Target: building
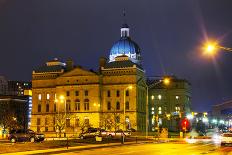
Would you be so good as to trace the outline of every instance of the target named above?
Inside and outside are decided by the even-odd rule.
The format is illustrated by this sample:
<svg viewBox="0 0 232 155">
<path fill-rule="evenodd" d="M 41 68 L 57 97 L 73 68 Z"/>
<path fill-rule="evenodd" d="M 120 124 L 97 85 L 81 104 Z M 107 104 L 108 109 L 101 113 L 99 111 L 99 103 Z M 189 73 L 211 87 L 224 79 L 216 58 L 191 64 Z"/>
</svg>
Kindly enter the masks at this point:
<svg viewBox="0 0 232 155">
<path fill-rule="evenodd" d="M 8 91 L 8 86 L 6 78 L 4 76 L 0 76 L 0 95 L 6 95 Z"/>
<path fill-rule="evenodd" d="M 29 110 L 30 98 L 27 96 L 15 96 L 5 95 L 1 95 L 0 98 L 0 128 L 3 129 L 22 128 L 26 128 L 28 127 L 29 119 Z"/>
<path fill-rule="evenodd" d="M 8 95 L 23 96 L 24 94 L 24 90 L 31 90 L 31 82 L 21 81 L 17 81 L 9 80 L 8 83 L 8 93 L 7 93 Z"/>
<path fill-rule="evenodd" d="M 32 85 L 33 99 L 31 129 L 48 133 L 63 133 L 67 134 L 80 132 L 88 127 L 100 127 L 110 130 L 114 130 L 134 128 L 139 131 L 145 131 L 146 125 L 146 83 L 144 71 L 141 65 L 141 55 L 139 46 L 129 37 L 129 28 L 127 24 L 123 24 L 121 31 L 121 36 L 119 41 L 118 41 L 112 46 L 109 57 L 109 61 L 104 58 L 100 58 L 98 71 L 89 70 L 76 65 L 69 59 L 65 64 L 57 59 L 48 62 L 44 65 L 33 70 L 32 77 Z"/>
<path fill-rule="evenodd" d="M 221 126 L 221 128 L 232 128 L 232 100 L 231 100 L 224 102 L 220 104 L 215 105 L 212 107 L 212 111 L 210 123 L 213 126 Z"/>
<path fill-rule="evenodd" d="M 168 77 L 171 81 L 167 84 L 165 84 L 162 77 L 160 77 L 148 79 L 148 83 L 149 91 L 148 95 L 149 109 L 149 128 L 151 131 L 155 131 L 158 127 L 168 128 L 170 132 L 171 131 L 179 131 L 180 125 L 179 125 L 181 120 L 189 114 L 191 113 L 191 99 L 190 84 L 187 80 L 181 79 L 171 76 L 172 77 Z"/>
</svg>

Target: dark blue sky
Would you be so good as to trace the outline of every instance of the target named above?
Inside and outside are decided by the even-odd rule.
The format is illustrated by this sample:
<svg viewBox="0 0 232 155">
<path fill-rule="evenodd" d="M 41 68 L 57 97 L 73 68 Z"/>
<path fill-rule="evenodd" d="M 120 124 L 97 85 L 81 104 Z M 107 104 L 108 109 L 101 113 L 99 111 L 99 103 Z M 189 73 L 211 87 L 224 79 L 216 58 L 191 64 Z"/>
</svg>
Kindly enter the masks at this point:
<svg viewBox="0 0 232 155">
<path fill-rule="evenodd" d="M 109 51 L 114 42 L 118 40 L 120 36 L 120 27 L 123 22 L 122 14 L 122 10 L 126 8 L 127 16 L 127 22 L 130 27 L 130 34 L 133 40 L 142 48 L 143 65 L 146 71 L 147 75 L 154 75 L 173 74 L 180 78 L 184 78 L 190 81 L 192 85 L 192 105 L 194 110 L 199 111 L 208 111 L 213 104 L 219 103 L 232 98 L 232 53 L 221 52 L 214 60 L 207 58 L 203 58 L 200 54 L 200 45 L 207 37 L 219 39 L 223 46 L 232 47 L 232 0 L 96 0 L 7 0 L 0 0 L 0 74 L 5 75 L 8 79 L 17 80 L 30 80 L 32 69 L 55 57 L 61 58 L 64 60 L 72 57 L 76 64 L 91 68 L 97 69 L 99 56 L 109 56 Z"/>
</svg>

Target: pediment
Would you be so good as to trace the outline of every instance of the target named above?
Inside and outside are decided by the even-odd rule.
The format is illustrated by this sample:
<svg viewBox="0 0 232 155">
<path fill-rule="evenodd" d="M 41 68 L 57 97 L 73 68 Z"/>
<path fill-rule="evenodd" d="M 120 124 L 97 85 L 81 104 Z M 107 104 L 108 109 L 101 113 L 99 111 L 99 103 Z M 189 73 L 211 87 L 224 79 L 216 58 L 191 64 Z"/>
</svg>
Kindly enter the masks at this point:
<svg viewBox="0 0 232 155">
<path fill-rule="evenodd" d="M 91 71 L 78 67 L 77 67 L 72 70 L 68 72 L 67 72 L 60 76 L 61 77 L 65 77 L 80 76 L 93 76 L 98 74 Z"/>
</svg>

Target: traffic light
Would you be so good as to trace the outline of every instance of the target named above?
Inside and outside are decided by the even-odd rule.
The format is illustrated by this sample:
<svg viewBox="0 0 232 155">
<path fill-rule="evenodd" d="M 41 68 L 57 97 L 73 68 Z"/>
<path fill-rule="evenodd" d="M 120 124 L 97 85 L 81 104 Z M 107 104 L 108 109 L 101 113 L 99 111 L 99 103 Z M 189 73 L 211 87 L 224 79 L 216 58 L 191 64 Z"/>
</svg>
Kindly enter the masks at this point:
<svg viewBox="0 0 232 155">
<path fill-rule="evenodd" d="M 185 119 L 181 120 L 180 127 L 182 131 L 186 131 L 190 128 L 190 124 L 188 119 L 187 118 L 183 118 Z"/>
</svg>

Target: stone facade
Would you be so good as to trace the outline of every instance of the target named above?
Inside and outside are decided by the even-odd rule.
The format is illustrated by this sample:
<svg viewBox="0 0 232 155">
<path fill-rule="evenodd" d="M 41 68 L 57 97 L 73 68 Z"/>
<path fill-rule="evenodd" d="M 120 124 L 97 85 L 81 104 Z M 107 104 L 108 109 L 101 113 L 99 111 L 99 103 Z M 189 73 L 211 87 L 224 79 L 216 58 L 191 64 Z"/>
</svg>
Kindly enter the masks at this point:
<svg viewBox="0 0 232 155">
<path fill-rule="evenodd" d="M 146 84 L 143 69 L 128 59 L 128 57 L 125 57 L 114 62 L 108 63 L 104 62 L 100 64 L 100 68 L 99 72 L 96 72 L 79 67 L 74 67 L 72 62 L 70 61 L 65 64 L 56 60 L 51 61 L 33 71 L 32 76 L 32 83 L 33 103 L 31 125 L 31 129 L 47 133 L 63 132 L 66 133 L 77 133 L 88 127 L 98 127 L 113 130 L 133 128 L 139 131 L 145 131 L 145 120 L 146 112 L 145 108 L 146 100 Z M 64 127 L 59 129 L 58 125 L 63 123 Z M 63 115 L 63 120 L 61 119 Z"/>
</svg>

